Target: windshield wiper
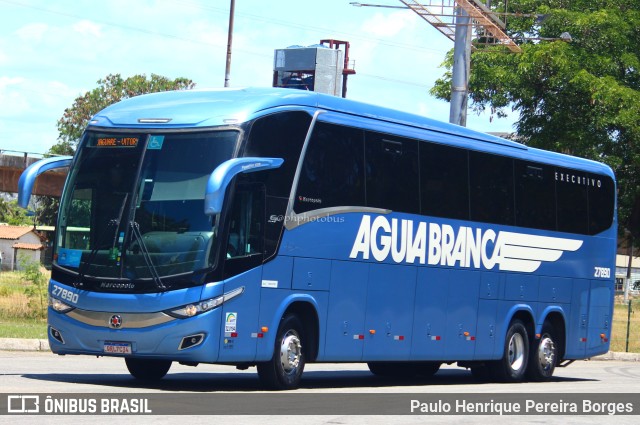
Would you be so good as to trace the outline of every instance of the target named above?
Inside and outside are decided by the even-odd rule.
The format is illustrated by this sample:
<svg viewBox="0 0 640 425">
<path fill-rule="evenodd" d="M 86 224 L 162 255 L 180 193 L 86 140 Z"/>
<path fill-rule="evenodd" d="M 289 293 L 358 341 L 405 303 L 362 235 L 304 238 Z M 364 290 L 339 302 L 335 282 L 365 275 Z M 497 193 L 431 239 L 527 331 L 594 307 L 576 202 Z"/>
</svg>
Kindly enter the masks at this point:
<svg viewBox="0 0 640 425">
<path fill-rule="evenodd" d="M 80 267 L 78 273 L 78 281 L 74 282 L 73 286 L 80 289 L 84 284 L 83 282 L 87 268 L 94 259 L 100 249 L 101 244 L 108 234 L 108 230 L 113 226 L 115 227 L 114 235 L 111 250 L 112 252 L 115 248 L 117 240 L 117 234 L 123 215 L 126 202 L 128 198 L 128 193 L 126 193 L 120 207 L 118 217 L 110 220 L 106 225 L 104 229 L 98 238 L 94 247 L 87 258 Z"/>
<path fill-rule="evenodd" d="M 140 250 L 142 254 L 144 260 L 147 266 L 151 273 L 154 282 L 157 288 L 162 291 L 166 291 L 167 289 L 166 285 L 163 283 L 161 278 L 150 256 L 149 251 L 145 243 L 142 235 L 139 228 L 139 224 L 135 221 L 131 221 L 130 224 L 132 231 L 132 233 L 138 242 L 140 246 Z"/>
</svg>

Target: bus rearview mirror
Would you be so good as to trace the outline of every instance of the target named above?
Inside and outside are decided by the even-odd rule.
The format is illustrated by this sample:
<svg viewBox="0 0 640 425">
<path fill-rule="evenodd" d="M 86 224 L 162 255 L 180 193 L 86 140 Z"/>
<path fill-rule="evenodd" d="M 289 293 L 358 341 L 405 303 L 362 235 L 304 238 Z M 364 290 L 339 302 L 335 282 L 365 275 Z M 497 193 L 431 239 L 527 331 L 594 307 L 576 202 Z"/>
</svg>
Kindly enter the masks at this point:
<svg viewBox="0 0 640 425">
<path fill-rule="evenodd" d="M 27 208 L 37 176 L 47 171 L 58 168 L 70 167 L 72 156 L 63 156 L 59 157 L 45 158 L 34 163 L 24 170 L 19 179 L 18 186 L 18 205 L 22 208 Z"/>
<path fill-rule="evenodd" d="M 208 180 L 206 190 L 204 204 L 204 213 L 209 216 L 215 215 L 221 213 L 226 190 L 232 179 L 238 174 L 254 172 L 279 168 L 285 161 L 281 158 L 271 158 L 246 157 L 242 158 L 236 158 L 228 160 L 219 165 L 211 174 Z"/>
</svg>

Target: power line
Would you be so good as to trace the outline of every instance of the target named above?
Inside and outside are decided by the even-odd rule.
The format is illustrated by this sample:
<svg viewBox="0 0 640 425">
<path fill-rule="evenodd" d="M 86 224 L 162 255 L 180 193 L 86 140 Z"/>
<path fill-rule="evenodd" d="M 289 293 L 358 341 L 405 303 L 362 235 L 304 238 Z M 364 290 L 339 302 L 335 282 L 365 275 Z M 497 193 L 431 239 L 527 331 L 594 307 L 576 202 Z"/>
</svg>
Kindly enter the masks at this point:
<svg viewBox="0 0 640 425">
<path fill-rule="evenodd" d="M 272 24 L 276 24 L 292 28 L 309 30 L 324 34 L 332 32 L 335 34 L 364 41 L 373 41 L 386 46 L 421 51 L 431 51 L 439 53 L 445 53 L 440 50 L 423 47 L 402 43 L 397 43 L 378 38 L 365 37 L 352 33 L 337 31 L 328 28 L 298 24 L 285 20 L 266 18 L 249 13 L 236 11 L 236 14 L 251 20 Z M 91 18 L 91 21 L 107 26 L 156 36 L 179 40 L 202 45 L 218 47 L 226 50 L 226 44 L 200 40 L 182 36 L 135 27 L 98 19 Z M 75 19 L 89 19 L 84 16 L 66 12 L 28 4 L 13 0 L 0 0 L 2 2 L 43 12 Z M 205 6 L 184 0 L 175 2 L 201 10 L 212 11 L 227 15 L 228 9 L 212 6 Z M 360 75 L 391 82 L 420 87 L 429 87 L 413 82 L 360 72 Z M 272 55 L 245 49 L 234 49 L 248 54 L 265 58 L 272 58 Z"/>
<path fill-rule="evenodd" d="M 238 12 L 236 9 L 236 16 L 241 16 L 253 20 L 263 22 L 269 24 L 277 23 L 278 25 L 287 27 L 314 31 L 321 34 L 325 37 L 327 33 L 332 33 L 343 36 L 347 36 L 347 38 L 365 41 L 374 41 L 382 45 L 420 51 L 431 51 L 441 53 L 445 53 L 443 50 L 403 43 L 395 42 L 379 38 L 365 37 L 359 34 L 340 31 L 336 31 L 331 28 L 299 24 L 289 21 L 273 18 L 268 18 L 244 12 Z M 214 6 L 206 6 L 185 0 L 176 0 L 176 2 L 195 8 L 202 10 L 207 10 L 227 14 L 228 10 L 223 8 L 219 8 Z"/>
</svg>

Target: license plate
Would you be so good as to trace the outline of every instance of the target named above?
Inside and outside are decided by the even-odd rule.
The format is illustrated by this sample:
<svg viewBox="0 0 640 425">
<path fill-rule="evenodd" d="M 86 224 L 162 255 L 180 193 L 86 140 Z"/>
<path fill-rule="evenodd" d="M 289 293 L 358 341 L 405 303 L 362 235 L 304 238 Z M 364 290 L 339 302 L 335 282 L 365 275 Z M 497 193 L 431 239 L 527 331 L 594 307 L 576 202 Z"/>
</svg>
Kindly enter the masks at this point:
<svg viewBox="0 0 640 425">
<path fill-rule="evenodd" d="M 103 349 L 104 353 L 115 354 L 132 354 L 131 343 L 125 342 L 117 342 L 105 341 Z"/>
</svg>

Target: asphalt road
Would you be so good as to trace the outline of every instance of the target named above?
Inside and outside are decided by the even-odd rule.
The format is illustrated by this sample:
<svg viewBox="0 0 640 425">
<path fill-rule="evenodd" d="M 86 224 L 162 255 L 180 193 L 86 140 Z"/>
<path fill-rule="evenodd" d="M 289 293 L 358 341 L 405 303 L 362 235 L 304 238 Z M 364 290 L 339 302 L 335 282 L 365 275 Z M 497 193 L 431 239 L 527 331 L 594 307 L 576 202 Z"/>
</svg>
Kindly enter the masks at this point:
<svg viewBox="0 0 640 425">
<path fill-rule="evenodd" d="M 403 381 L 383 379 L 373 376 L 364 364 L 319 364 L 307 365 L 300 390 L 291 392 L 263 393 L 254 368 L 240 372 L 231 366 L 201 365 L 196 368 L 174 364 L 166 377 L 157 383 L 143 383 L 129 376 L 122 359 L 81 356 L 59 356 L 46 352 L 20 352 L 0 351 L 0 392 L 11 394 L 36 393 L 58 395 L 62 393 L 87 394 L 102 396 L 144 393 L 148 396 L 186 394 L 190 397 L 209 397 L 245 399 L 249 402 L 258 395 L 263 398 L 274 396 L 291 401 L 290 413 L 296 414 L 295 397 L 313 392 L 318 397 L 341 395 L 348 401 L 352 394 L 384 394 L 390 397 L 406 397 L 406 403 L 415 398 L 429 401 L 439 397 L 450 400 L 465 394 L 473 394 L 499 401 L 525 392 L 569 401 L 573 393 L 579 393 L 578 398 L 597 398 L 603 393 L 638 393 L 638 406 L 640 406 L 640 363 L 619 361 L 579 361 L 566 368 L 557 369 L 553 381 L 545 383 L 500 384 L 475 382 L 468 371 L 452 366 L 445 366 L 429 381 Z M 70 419 L 77 423 L 113 423 L 113 421 L 131 423 L 165 423 L 183 420 L 193 423 L 240 424 L 258 422 L 262 425 L 302 421 L 305 425 L 332 424 L 447 423 L 473 423 L 510 424 L 514 423 L 579 424 L 640 424 L 640 415 L 627 416 L 541 415 L 518 416 L 440 415 L 431 414 L 372 416 L 339 414 L 328 406 L 322 415 L 294 416 L 235 416 L 214 414 L 215 416 L 49 416 L 11 416 L 11 423 L 59 423 Z M 380 414 L 376 406 L 371 406 L 372 413 Z M 9 417 L 0 415 L 0 422 Z"/>
</svg>

